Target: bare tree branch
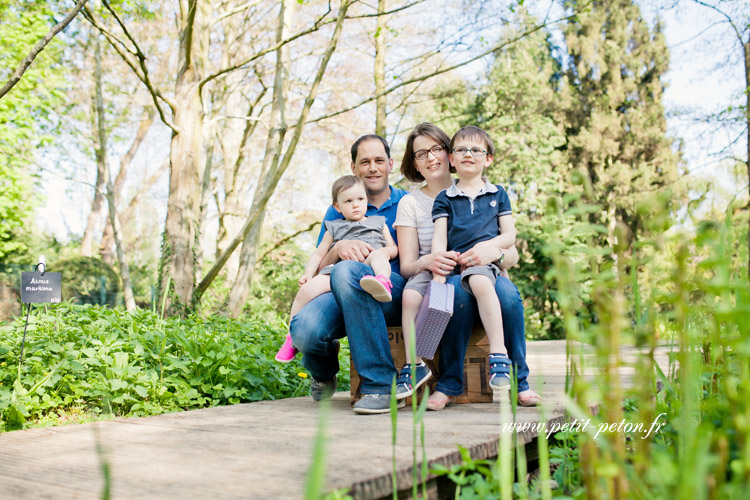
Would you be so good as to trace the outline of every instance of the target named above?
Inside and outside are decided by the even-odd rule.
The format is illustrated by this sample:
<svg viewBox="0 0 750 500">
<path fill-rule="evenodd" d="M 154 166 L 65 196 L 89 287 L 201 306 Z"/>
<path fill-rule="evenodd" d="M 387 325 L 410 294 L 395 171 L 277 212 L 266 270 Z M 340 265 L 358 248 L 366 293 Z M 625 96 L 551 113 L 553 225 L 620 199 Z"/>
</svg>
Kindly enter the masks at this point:
<svg viewBox="0 0 750 500">
<path fill-rule="evenodd" d="M 56 25 L 35 45 L 30 53 L 25 57 L 6 83 L 0 90 L 0 98 L 4 97 L 20 80 L 25 72 L 40 52 L 48 45 L 50 41 L 74 19 L 84 6 L 87 0 L 77 0 L 73 9 L 61 22 Z"/>
<path fill-rule="evenodd" d="M 136 50 L 129 48 L 125 42 L 121 40 L 99 23 L 96 19 L 93 12 L 87 7 L 84 11 L 84 16 L 89 23 L 102 33 L 121 58 L 131 69 L 144 85 L 151 96 L 161 121 L 175 133 L 179 133 L 179 130 L 173 122 L 167 118 L 160 104 L 159 100 L 163 101 L 170 107 L 170 111 L 173 113 L 175 108 L 175 104 L 167 98 L 157 89 L 152 85 L 149 77 L 145 63 L 145 56 L 137 45 L 133 40 Z M 134 56 L 139 60 L 138 65 L 130 58 L 124 50 Z"/>
<path fill-rule="evenodd" d="M 315 123 L 347 112 L 358 108 L 384 95 L 386 95 L 404 86 L 423 81 L 464 66 L 502 49 L 547 26 L 572 18 L 574 16 L 569 16 L 553 21 L 535 26 L 517 36 L 502 43 L 473 57 L 453 65 L 438 69 L 430 73 L 398 83 L 379 93 L 376 93 L 354 105 L 335 112 L 318 117 L 307 122 L 308 123 Z"/>
<path fill-rule="evenodd" d="M 322 223 L 319 221 L 315 221 L 306 227 L 295 232 L 279 240 L 270 248 L 266 250 L 263 254 L 258 257 L 258 263 L 265 259 L 268 255 L 299 235 L 310 231 L 317 226 Z"/>
</svg>

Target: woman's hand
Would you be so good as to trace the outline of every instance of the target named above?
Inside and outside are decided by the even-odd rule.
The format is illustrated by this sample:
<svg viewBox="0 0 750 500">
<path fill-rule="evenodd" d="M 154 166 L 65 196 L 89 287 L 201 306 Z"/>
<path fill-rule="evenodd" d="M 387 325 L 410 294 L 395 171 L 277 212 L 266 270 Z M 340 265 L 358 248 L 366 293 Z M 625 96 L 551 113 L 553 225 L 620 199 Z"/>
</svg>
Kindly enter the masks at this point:
<svg viewBox="0 0 750 500">
<path fill-rule="evenodd" d="M 502 252 L 499 248 L 486 241 L 478 243 L 473 247 L 459 256 L 457 263 L 464 269 L 473 266 L 478 266 L 487 265 L 496 261 L 501 258 Z"/>
<path fill-rule="evenodd" d="M 419 259 L 420 265 L 420 270 L 427 270 L 433 273 L 436 277 L 437 275 L 445 277 L 451 273 L 457 264 L 460 254 L 454 251 L 446 251 L 425 255 Z"/>
</svg>

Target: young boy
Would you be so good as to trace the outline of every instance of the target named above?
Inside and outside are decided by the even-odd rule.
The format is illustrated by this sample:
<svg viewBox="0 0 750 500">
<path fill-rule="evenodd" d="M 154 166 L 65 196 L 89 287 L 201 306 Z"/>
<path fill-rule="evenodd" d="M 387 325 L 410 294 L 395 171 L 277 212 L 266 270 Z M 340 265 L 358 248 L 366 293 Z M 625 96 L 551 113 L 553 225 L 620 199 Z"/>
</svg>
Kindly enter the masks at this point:
<svg viewBox="0 0 750 500">
<path fill-rule="evenodd" d="M 490 240 L 500 248 L 507 248 L 514 244 L 516 235 L 509 198 L 503 187 L 490 184 L 481 174 L 493 162 L 494 144 L 486 132 L 475 126 L 467 126 L 459 130 L 451 139 L 449 161 L 457 170 L 458 180 L 446 190 L 438 195 L 433 205 L 432 216 L 434 224 L 434 234 L 432 242 L 432 253 L 449 250 L 461 253 L 468 251 L 478 243 Z M 502 255 L 499 261 L 485 265 L 470 262 L 461 269 L 461 287 L 476 297 L 480 317 L 490 342 L 489 368 L 490 374 L 489 386 L 494 391 L 510 389 L 510 361 L 505 347 L 501 308 L 495 289 L 495 283 L 500 271 L 498 266 L 502 260 Z M 433 279 L 440 282 L 446 282 L 445 276 L 434 274 Z"/>
</svg>

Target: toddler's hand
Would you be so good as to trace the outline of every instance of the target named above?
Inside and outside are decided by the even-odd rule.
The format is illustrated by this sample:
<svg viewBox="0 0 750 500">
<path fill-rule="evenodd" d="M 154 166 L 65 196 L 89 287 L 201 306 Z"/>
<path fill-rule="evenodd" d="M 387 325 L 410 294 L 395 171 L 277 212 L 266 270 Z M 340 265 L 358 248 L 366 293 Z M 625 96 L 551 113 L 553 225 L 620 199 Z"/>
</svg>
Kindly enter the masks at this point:
<svg viewBox="0 0 750 500">
<path fill-rule="evenodd" d="M 303 275 L 298 279 L 298 283 L 300 287 L 309 281 L 309 279 L 308 275 Z"/>
<path fill-rule="evenodd" d="M 446 277 L 441 275 L 433 274 L 433 281 L 435 281 L 442 284 L 446 283 Z"/>
</svg>

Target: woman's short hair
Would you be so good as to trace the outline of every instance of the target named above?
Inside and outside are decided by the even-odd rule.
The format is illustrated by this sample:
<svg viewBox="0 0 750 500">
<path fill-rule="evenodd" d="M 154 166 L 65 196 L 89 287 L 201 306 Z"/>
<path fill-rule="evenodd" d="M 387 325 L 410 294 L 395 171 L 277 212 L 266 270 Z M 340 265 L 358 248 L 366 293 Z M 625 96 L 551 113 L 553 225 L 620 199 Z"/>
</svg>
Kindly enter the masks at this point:
<svg viewBox="0 0 750 500">
<path fill-rule="evenodd" d="M 362 186 L 366 192 L 366 187 L 362 179 L 354 175 L 345 175 L 340 177 L 333 183 L 331 192 L 332 194 L 332 203 L 337 203 L 337 198 L 339 194 L 343 191 L 348 189 L 358 184 Z"/>
<path fill-rule="evenodd" d="M 455 143 L 459 140 L 477 139 L 481 141 L 485 142 L 487 150 L 488 156 L 494 156 L 495 150 L 494 144 L 488 133 L 476 126 L 472 125 L 468 125 L 460 129 L 455 133 L 450 142 L 450 150 L 452 151 Z"/>
<path fill-rule="evenodd" d="M 446 133 L 438 127 L 430 123 L 424 122 L 416 126 L 408 136 L 404 153 L 400 169 L 402 174 L 411 182 L 420 182 L 424 181 L 424 177 L 416 170 L 413 146 L 414 140 L 419 136 L 426 136 L 431 138 L 444 148 L 447 154 L 449 152 L 450 140 Z M 450 172 L 456 172 L 455 168 L 450 165 Z"/>
</svg>

